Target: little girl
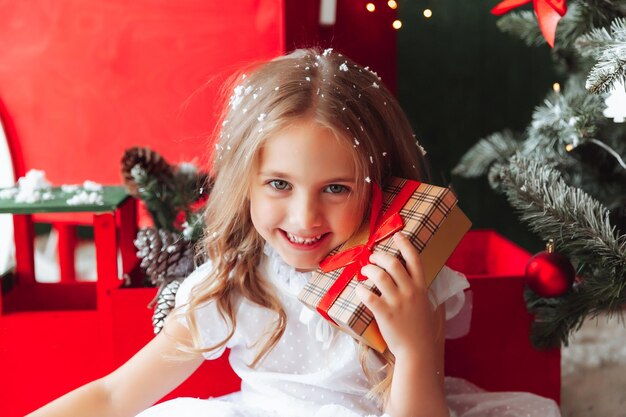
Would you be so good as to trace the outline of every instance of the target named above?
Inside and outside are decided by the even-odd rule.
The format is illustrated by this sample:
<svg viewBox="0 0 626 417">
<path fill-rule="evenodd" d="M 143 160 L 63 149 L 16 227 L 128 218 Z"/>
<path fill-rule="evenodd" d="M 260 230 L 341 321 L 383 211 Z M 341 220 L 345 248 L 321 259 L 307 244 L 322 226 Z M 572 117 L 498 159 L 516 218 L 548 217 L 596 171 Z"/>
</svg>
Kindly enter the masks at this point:
<svg viewBox="0 0 626 417">
<path fill-rule="evenodd" d="M 311 312 L 295 298 L 321 260 L 334 248 L 349 240 L 366 223 L 371 183 L 383 184 L 389 176 L 428 180 L 424 155 L 401 108 L 376 74 L 329 49 L 325 51 L 299 50 L 261 65 L 239 78 L 223 114 L 212 168 L 215 181 L 206 214 L 204 254 L 208 260 L 184 281 L 176 297 L 177 309 L 169 317 L 163 331 L 125 364 L 109 375 L 76 390 L 32 414 L 36 416 L 107 416 L 248 417 L 353 417 L 384 414 L 392 417 L 445 416 L 559 416 L 555 403 L 525 393 L 513 398 L 521 405 L 493 402 L 491 408 L 483 407 L 490 394 L 474 391 L 445 396 L 443 370 L 443 322 L 458 312 L 467 283 L 465 277 L 444 267 L 429 290 L 425 286 L 418 252 L 400 232 L 394 238 L 406 265 L 388 254 L 374 253 L 362 271 L 382 292 L 379 296 L 360 286 L 356 293 L 372 312 L 396 361 L 392 362 L 330 326 L 321 316 Z M 241 392 L 210 399 L 177 399 L 148 408 L 192 374 L 204 360 L 217 358 L 229 347 L 231 366 L 242 379 Z M 446 312 L 446 302 L 457 307 Z"/>
</svg>

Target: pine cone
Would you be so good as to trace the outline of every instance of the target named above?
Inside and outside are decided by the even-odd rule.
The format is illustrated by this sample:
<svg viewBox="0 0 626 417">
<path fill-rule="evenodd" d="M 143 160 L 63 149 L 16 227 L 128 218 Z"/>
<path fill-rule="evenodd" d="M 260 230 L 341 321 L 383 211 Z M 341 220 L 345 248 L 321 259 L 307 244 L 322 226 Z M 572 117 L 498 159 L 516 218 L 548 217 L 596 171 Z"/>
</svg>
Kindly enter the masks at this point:
<svg viewBox="0 0 626 417">
<path fill-rule="evenodd" d="M 145 228 L 140 229 L 134 242 L 135 245 L 138 250 L 137 256 L 141 261 L 141 266 L 152 284 L 161 286 L 167 284 L 174 279 L 184 277 L 191 273 L 193 269 L 193 247 L 191 242 L 184 240 L 180 234 L 162 229 Z"/>
<path fill-rule="evenodd" d="M 144 171 L 148 177 L 154 177 L 159 181 L 168 180 L 173 177 L 173 168 L 163 159 L 161 155 L 147 147 L 134 147 L 126 150 L 121 161 L 121 171 L 123 179 L 129 193 L 135 197 L 139 197 L 139 187 L 131 171 L 135 166 L 139 165 Z"/>
<path fill-rule="evenodd" d="M 177 279 L 172 281 L 163 288 L 158 295 L 155 309 L 152 317 L 152 321 L 154 332 L 154 334 L 158 334 L 162 330 L 165 319 L 174 307 L 175 305 L 175 297 L 181 283 L 182 283 L 182 279 Z"/>
</svg>

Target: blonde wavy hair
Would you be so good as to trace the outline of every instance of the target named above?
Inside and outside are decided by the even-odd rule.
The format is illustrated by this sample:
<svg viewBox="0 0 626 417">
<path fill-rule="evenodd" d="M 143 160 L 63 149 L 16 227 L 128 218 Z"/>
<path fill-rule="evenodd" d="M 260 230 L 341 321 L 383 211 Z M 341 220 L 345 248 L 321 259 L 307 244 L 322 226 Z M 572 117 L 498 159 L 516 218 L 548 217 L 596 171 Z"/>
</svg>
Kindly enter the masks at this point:
<svg viewBox="0 0 626 417">
<path fill-rule="evenodd" d="M 410 124 L 397 101 L 375 73 L 333 50 L 301 49 L 247 69 L 248 73 L 238 74 L 228 85 L 228 102 L 224 103 L 212 159 L 213 188 L 206 209 L 205 234 L 201 245 L 202 255 L 213 263 L 211 273 L 192 292 L 186 313 L 194 344 L 190 349 L 196 352 L 209 352 L 224 347 L 236 329 L 236 298 L 243 297 L 276 313 L 276 327 L 249 366 L 256 367 L 278 342 L 285 330 L 286 315 L 271 286 L 257 271 L 265 243 L 253 226 L 250 215 L 249 189 L 260 150 L 266 140 L 299 119 L 308 118 L 331 130 L 339 140 L 346 143 L 352 150 L 358 178 L 369 178 L 380 185 L 390 175 L 426 181 L 428 176 L 422 149 L 417 143 Z M 227 337 L 215 346 L 201 348 L 200 333 L 194 314 L 195 309 L 213 300 L 230 330 Z M 377 379 L 364 363 L 370 349 L 361 344 L 360 362 L 373 387 L 370 395 L 384 405 L 389 391 L 394 366 L 387 358 L 377 355 L 386 365 L 385 377 Z M 365 181 L 356 181 L 359 185 L 355 192 L 368 214 L 369 186 Z"/>
</svg>

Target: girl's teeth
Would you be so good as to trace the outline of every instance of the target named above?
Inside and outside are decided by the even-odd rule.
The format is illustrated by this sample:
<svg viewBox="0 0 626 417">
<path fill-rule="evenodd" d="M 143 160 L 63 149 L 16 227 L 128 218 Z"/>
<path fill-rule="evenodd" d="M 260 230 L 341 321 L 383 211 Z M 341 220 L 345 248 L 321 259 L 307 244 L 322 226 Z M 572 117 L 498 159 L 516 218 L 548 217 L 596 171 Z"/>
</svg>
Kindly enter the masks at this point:
<svg viewBox="0 0 626 417">
<path fill-rule="evenodd" d="M 307 239 L 294 235 L 287 233 L 288 239 L 293 242 L 295 243 L 302 244 L 311 244 L 316 242 L 320 239 L 322 235 L 317 236 L 313 238 L 309 238 Z"/>
</svg>

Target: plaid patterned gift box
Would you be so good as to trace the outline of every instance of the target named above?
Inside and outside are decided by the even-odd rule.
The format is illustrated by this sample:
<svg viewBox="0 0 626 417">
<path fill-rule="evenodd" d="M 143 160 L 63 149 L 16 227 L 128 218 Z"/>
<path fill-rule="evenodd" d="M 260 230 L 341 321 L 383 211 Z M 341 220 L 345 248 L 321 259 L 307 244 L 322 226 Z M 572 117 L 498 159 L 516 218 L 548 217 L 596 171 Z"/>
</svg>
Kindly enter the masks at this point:
<svg viewBox="0 0 626 417">
<path fill-rule="evenodd" d="M 318 312 L 338 328 L 382 353 L 387 349 L 371 311 L 356 299 L 355 289 L 358 281 L 374 291 L 379 291 L 360 274 L 361 267 L 366 264 L 372 251 L 384 251 L 402 259 L 393 241 L 393 234 L 397 231 L 403 232 L 420 252 L 426 281 L 430 285 L 465 233 L 469 230 L 471 223 L 457 205 L 457 198 L 450 189 L 400 178 L 392 177 L 381 192 L 378 187 L 374 187 L 369 229 L 359 232 L 356 238 L 331 252 L 299 294 L 298 298 L 308 307 Z"/>
</svg>

